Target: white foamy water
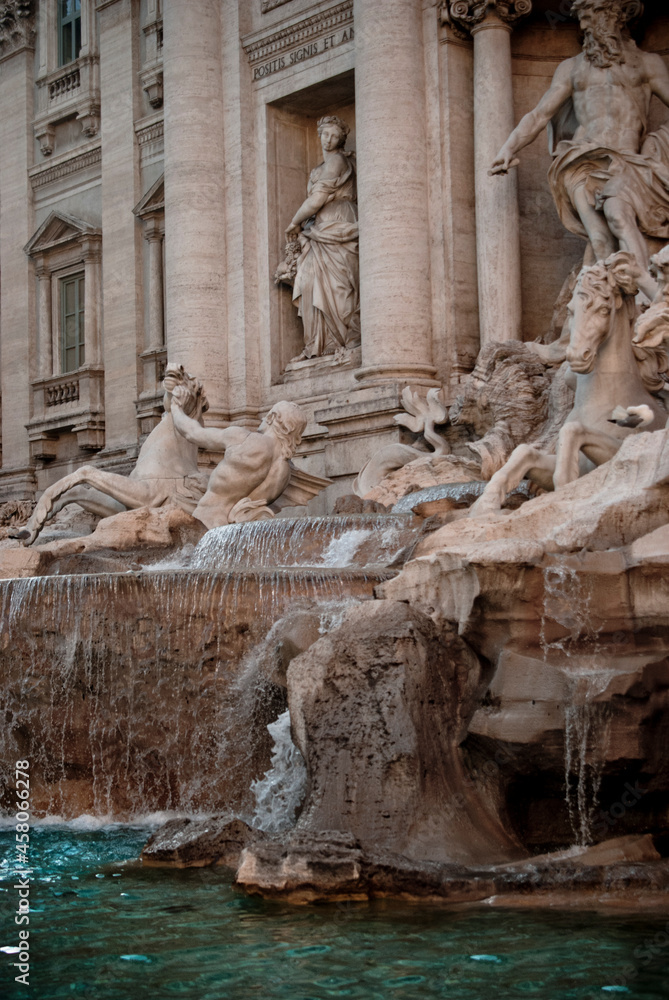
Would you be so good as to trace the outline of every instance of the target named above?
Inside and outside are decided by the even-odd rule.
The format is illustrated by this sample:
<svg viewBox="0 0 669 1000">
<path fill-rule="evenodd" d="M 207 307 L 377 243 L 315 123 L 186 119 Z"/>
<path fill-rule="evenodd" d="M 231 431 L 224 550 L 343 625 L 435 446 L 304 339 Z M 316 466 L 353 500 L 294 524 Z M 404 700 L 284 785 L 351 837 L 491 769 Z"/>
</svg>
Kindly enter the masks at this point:
<svg viewBox="0 0 669 1000">
<path fill-rule="evenodd" d="M 338 568 L 349 567 L 353 562 L 356 554 L 361 545 L 372 536 L 372 532 L 368 529 L 355 529 L 346 532 L 340 536 L 332 539 L 323 553 L 321 565 L 325 567 Z"/>
<path fill-rule="evenodd" d="M 318 607 L 319 617 L 319 634 L 324 635 L 331 631 L 336 629 L 341 626 L 347 613 L 351 608 L 360 604 L 360 600 L 353 597 L 339 601 L 321 602 Z"/>
<path fill-rule="evenodd" d="M 268 724 L 267 728 L 274 741 L 274 746 L 271 758 L 271 767 L 261 779 L 252 782 L 251 789 L 256 801 L 256 805 L 252 823 L 254 827 L 270 834 L 282 832 L 295 825 L 297 812 L 306 792 L 307 775 L 304 761 L 300 752 L 291 739 L 290 724 L 290 714 L 287 710 L 272 723 Z"/>
<path fill-rule="evenodd" d="M 186 818 L 197 819 L 206 819 L 210 814 L 168 810 L 137 814 L 121 820 L 116 816 L 109 814 L 99 816 L 85 813 L 75 817 L 67 817 L 60 815 L 51 815 L 41 818 L 31 817 L 30 823 L 31 829 L 61 828 L 83 833 L 94 832 L 105 829 L 135 827 L 148 829 L 158 827 L 170 820 Z M 0 829 L 13 829 L 17 823 L 14 815 L 9 816 L 0 816 Z"/>
<path fill-rule="evenodd" d="M 146 572 L 158 572 L 180 570 L 186 570 L 191 568 L 195 551 L 195 546 L 191 543 L 187 543 L 179 550 L 168 557 L 159 561 L 142 565 L 142 570 Z"/>
</svg>

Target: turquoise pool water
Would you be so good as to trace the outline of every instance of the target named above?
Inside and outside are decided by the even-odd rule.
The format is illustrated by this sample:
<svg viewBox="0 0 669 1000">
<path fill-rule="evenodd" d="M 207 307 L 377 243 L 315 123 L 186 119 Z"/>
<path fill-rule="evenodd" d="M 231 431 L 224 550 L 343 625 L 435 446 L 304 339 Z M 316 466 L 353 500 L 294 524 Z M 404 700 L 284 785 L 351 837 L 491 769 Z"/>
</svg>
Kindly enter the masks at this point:
<svg viewBox="0 0 669 1000">
<path fill-rule="evenodd" d="M 7 950 L 19 945 L 14 916 L 17 894 L 13 887 L 14 830 L 0 829 L 3 865 L 0 899 L 0 996 L 4 998 L 132 1000 L 246 1000 L 250 998 L 311 1000 L 341 997 L 388 1000 L 447 998 L 451 1000 L 587 1000 L 611 997 L 651 1000 L 669 997 L 669 919 L 585 913 L 485 910 L 453 911 L 388 903 L 294 907 L 243 897 L 232 888 L 229 874 L 211 869 L 172 871 L 141 868 L 133 863 L 147 835 L 146 829 L 114 826 L 87 832 L 64 826 L 34 828 L 31 833 L 31 859 L 35 872 L 30 899 L 30 988 L 14 983 L 16 955 Z"/>
</svg>

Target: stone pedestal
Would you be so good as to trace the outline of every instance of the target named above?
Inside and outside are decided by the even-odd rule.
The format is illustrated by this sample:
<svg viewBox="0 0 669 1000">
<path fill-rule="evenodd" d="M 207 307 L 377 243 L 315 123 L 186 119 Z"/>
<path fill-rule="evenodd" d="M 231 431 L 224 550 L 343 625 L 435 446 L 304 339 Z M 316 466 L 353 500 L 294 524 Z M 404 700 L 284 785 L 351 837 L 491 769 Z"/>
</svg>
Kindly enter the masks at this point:
<svg viewBox="0 0 669 1000">
<path fill-rule="evenodd" d="M 384 0 L 382 11 L 377 0 L 354 0 L 356 43 L 356 100 L 362 347 L 362 367 L 355 375 L 360 380 L 401 379 L 419 382 L 432 379 L 430 262 L 428 232 L 428 177 L 425 128 L 426 108 L 422 29 L 422 3 L 418 0 Z"/>
<path fill-rule="evenodd" d="M 221 59 L 221 0 L 164 0 L 165 200 L 170 207 L 166 215 L 165 251 L 166 309 L 166 339 L 169 362 L 183 364 L 188 371 L 206 380 L 210 409 L 207 422 L 218 423 L 224 410 L 224 394 L 227 381 L 226 342 L 224 204 L 223 105 Z"/>
</svg>

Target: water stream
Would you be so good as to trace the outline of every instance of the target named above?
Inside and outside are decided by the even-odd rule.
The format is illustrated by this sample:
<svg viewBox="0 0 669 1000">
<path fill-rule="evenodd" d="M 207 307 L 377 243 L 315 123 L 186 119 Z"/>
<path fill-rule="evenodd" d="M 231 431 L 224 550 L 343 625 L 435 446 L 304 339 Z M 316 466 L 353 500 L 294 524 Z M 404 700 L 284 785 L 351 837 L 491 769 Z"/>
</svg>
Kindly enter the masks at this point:
<svg viewBox="0 0 669 1000">
<path fill-rule="evenodd" d="M 251 790 L 256 802 L 252 823 L 254 827 L 270 834 L 279 833 L 294 826 L 299 808 L 305 795 L 307 784 L 307 773 L 305 764 L 301 754 L 291 739 L 290 714 L 287 709 L 272 723 L 268 724 L 267 729 L 274 742 L 271 760 L 271 767 L 262 778 L 253 782 Z"/>
<path fill-rule="evenodd" d="M 610 734 L 611 718 L 611 703 L 596 701 L 604 693 L 615 675 L 599 637 L 599 631 L 592 618 L 590 582 L 572 566 L 559 561 L 544 569 L 544 612 L 541 631 L 541 644 L 545 660 L 551 659 L 567 678 L 564 705 L 564 756 L 565 796 L 570 823 L 575 844 L 584 846 L 592 843 L 592 827 L 599 803 L 599 795 Z M 546 635 L 547 619 L 560 625 L 569 633 L 565 637 L 549 642 Z"/>
</svg>

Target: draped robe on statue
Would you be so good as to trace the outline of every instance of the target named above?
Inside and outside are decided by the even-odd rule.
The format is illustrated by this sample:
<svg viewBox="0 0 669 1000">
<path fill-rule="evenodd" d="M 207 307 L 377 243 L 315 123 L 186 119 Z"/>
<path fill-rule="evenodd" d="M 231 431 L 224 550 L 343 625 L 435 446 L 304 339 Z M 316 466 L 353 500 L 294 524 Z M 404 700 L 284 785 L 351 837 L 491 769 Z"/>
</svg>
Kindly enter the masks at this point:
<svg viewBox="0 0 669 1000">
<path fill-rule="evenodd" d="M 645 138 L 640 154 L 617 151 L 593 142 L 575 141 L 565 137 L 578 126 L 573 117 L 573 107 L 570 99 L 553 120 L 551 132 L 551 151 L 554 157 L 548 176 L 557 210 L 563 224 L 569 231 L 587 238 L 587 233 L 574 206 L 574 193 L 583 186 L 591 205 L 600 211 L 607 197 L 619 197 L 634 208 L 640 230 L 647 236 L 669 240 L 669 126 L 665 125 Z"/>
<path fill-rule="evenodd" d="M 293 298 L 303 323 L 305 344 L 303 355 L 308 358 L 330 353 L 342 348 L 357 346 L 360 342 L 358 230 L 354 154 L 340 151 L 346 159 L 345 167 L 338 177 L 328 180 L 320 180 L 323 164 L 311 171 L 308 187 L 308 196 L 320 193 L 327 195 L 326 202 L 316 215 L 313 224 L 307 225 L 300 235 L 302 249 L 293 286 Z"/>
</svg>

